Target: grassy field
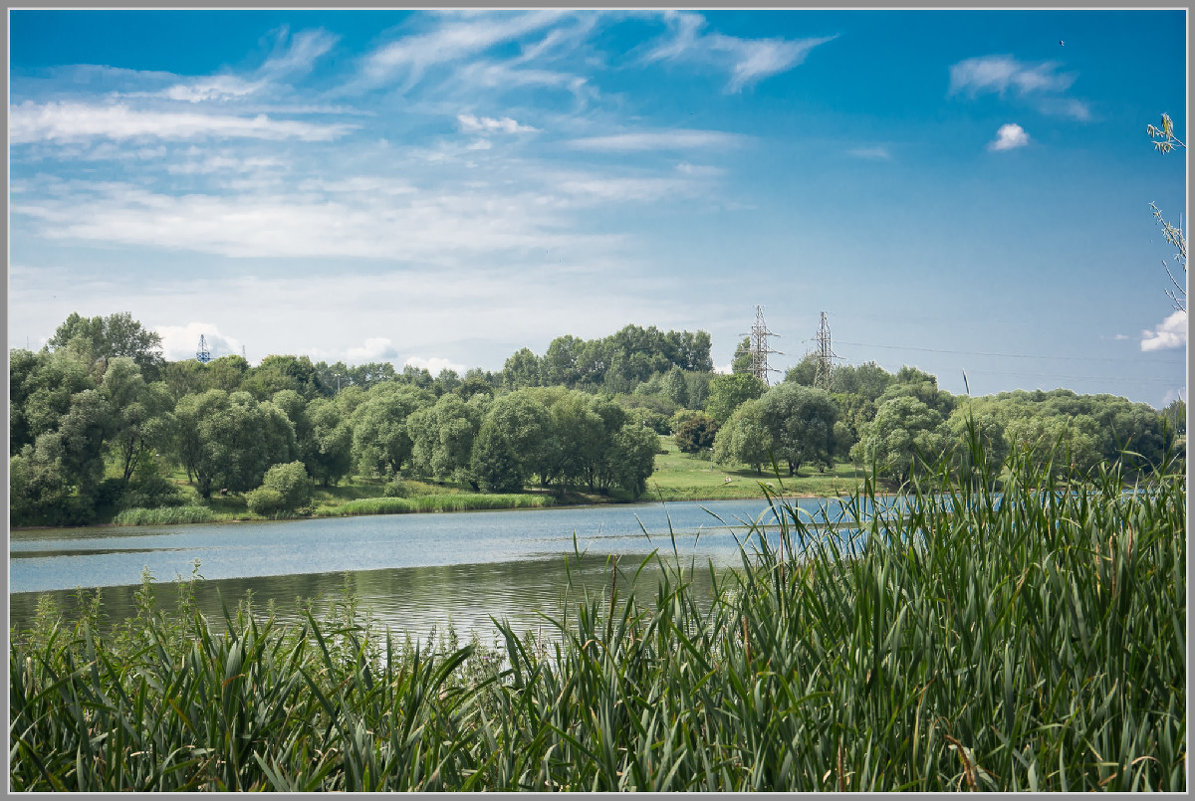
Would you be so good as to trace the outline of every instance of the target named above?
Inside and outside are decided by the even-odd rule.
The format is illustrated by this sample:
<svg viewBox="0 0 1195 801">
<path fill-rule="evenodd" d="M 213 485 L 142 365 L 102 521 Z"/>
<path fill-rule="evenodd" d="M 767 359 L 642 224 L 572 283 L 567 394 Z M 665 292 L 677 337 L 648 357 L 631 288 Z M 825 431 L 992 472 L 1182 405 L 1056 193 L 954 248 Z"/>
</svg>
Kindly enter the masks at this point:
<svg viewBox="0 0 1195 801">
<path fill-rule="evenodd" d="M 195 790 L 368 791 L 534 790 L 761 791 L 1183 791 L 1186 787 L 1186 490 L 1181 472 L 1150 478 L 1125 493 L 1125 476 L 1110 465 L 1077 492 L 1024 465 L 1012 465 L 1000 493 L 984 475 L 964 488 L 944 476 L 915 485 L 890 515 L 856 520 L 861 536 L 845 546 L 777 501 L 770 533 L 754 531 L 751 555 L 698 599 L 685 569 L 658 556 L 666 575 L 650 605 L 625 596 L 618 581 L 547 623 L 557 630 L 544 640 L 499 627 L 495 647 L 451 642 L 415 648 L 397 632 L 378 632 L 363 622 L 350 596 L 324 619 L 287 626 L 244 605 L 216 620 L 205 620 L 184 590 L 177 612 L 156 610 L 145 587 L 140 614 L 111 636 L 100 635 L 98 608 L 71 625 L 45 604 L 35 625 L 10 640 L 10 788 L 16 791 L 118 792 Z M 865 482 L 853 508 L 876 503 L 876 488 Z"/>
<path fill-rule="evenodd" d="M 803 467 L 795 477 L 784 476 L 786 469 L 782 469 L 779 482 L 770 468 L 759 474 L 749 468 L 735 469 L 695 455 L 680 452 L 671 437 L 661 436 L 661 448 L 667 452 L 656 455 L 654 472 L 648 480 L 649 496 L 666 500 L 705 500 L 760 497 L 762 483 L 772 492 L 790 496 L 838 496 L 852 493 L 864 479 L 864 470 L 848 463 L 838 463 L 823 473 L 812 467 Z"/>
</svg>

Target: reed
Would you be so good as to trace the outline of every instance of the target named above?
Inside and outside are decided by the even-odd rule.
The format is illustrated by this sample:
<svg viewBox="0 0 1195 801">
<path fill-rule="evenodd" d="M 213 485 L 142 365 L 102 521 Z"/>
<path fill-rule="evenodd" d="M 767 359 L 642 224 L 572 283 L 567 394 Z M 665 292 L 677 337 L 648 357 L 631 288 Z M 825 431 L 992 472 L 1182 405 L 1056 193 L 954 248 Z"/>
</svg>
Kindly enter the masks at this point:
<svg viewBox="0 0 1195 801">
<path fill-rule="evenodd" d="M 392 497 L 357 499 L 335 507 L 317 510 L 317 514 L 322 513 L 339 516 L 416 513 L 421 512 L 446 512 L 505 509 L 545 508 L 552 505 L 553 500 L 550 496 L 523 494 L 475 494 L 457 493 L 427 495 L 404 498 Z"/>
<path fill-rule="evenodd" d="M 101 639 L 93 615 L 67 625 L 47 606 L 33 630 L 14 637 L 10 646 L 10 783 L 14 790 L 751 790 L 857 791 L 1064 790 L 1182 790 L 1186 789 L 1185 476 L 1168 472 L 1127 487 L 1116 464 L 1067 487 L 1013 455 L 998 493 L 983 461 L 963 480 L 943 469 L 902 489 L 899 503 L 887 502 L 868 481 L 847 504 L 846 530 L 768 495 L 769 511 L 743 542 L 741 570 L 711 571 L 712 596 L 700 598 L 691 581 L 698 567 L 661 552 L 636 567 L 611 566 L 611 585 L 546 619 L 553 635 L 538 640 L 498 621 L 496 646 L 412 646 L 363 622 L 348 602 L 327 617 L 285 626 L 243 604 L 217 621 L 204 620 L 184 593 L 177 611 L 154 611 L 150 602 L 115 635 Z M 651 599 L 623 594 L 624 577 L 656 561 L 665 574 Z"/>
<path fill-rule="evenodd" d="M 134 508 L 123 510 L 117 514 L 113 521 L 115 525 L 139 526 L 152 525 L 168 525 L 190 523 L 201 523 L 210 522 L 215 519 L 215 515 L 211 509 L 205 506 L 189 505 L 183 506 L 148 508 Z"/>
</svg>

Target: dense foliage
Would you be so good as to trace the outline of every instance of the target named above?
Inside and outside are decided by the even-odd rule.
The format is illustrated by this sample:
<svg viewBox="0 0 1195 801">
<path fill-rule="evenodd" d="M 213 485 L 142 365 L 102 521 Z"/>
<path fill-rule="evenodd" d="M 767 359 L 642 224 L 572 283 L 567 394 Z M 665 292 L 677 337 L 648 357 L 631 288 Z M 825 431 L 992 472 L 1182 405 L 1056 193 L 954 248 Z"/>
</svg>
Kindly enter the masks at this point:
<svg viewBox="0 0 1195 801">
<path fill-rule="evenodd" d="M 344 790 L 1000 791 L 1181 790 L 1187 788 L 1185 476 L 1165 470 L 1125 492 L 1121 465 L 1104 466 L 1079 493 L 1053 483 L 1054 470 L 1015 454 L 995 462 L 979 451 L 980 433 L 972 426 L 965 433 L 978 481 L 961 485 L 947 471 L 915 478 L 906 495 L 887 503 L 870 482 L 849 502 L 846 529 L 810 520 L 782 502 L 752 530 L 738 571 L 713 575 L 713 598 L 690 585 L 693 569 L 657 555 L 666 577 L 654 595 L 627 598 L 616 566 L 608 592 L 568 608 L 545 640 L 500 627 L 506 645 L 419 649 L 361 623 L 349 598 L 326 620 L 287 625 L 246 606 L 220 620 L 205 620 L 185 590 L 177 612 L 161 612 L 142 594 L 140 615 L 108 633 L 96 605 L 74 626 L 47 604 L 36 624 L 10 641 L 10 785 L 15 791 Z M 1003 492 L 989 490 L 996 474 L 1006 477 Z"/>
<path fill-rule="evenodd" d="M 253 500 L 249 510 L 272 516 L 301 510 L 262 485 L 271 466 L 298 462 L 307 482 L 328 487 L 354 477 L 377 481 L 393 496 L 413 477 L 468 491 L 515 493 L 527 490 L 615 494 L 636 499 L 646 490 L 659 435 L 671 435 L 680 451 L 761 470 L 776 462 L 795 476 L 805 465 L 823 470 L 848 457 L 896 485 L 944 459 L 961 469 L 967 462 L 960 435 L 967 415 L 981 422 L 994 458 L 1014 449 L 1038 463 L 1082 473 L 1119 458 L 1135 472 L 1156 469 L 1164 452 L 1185 436 L 1185 406 L 1173 405 L 1163 413 L 1110 395 L 1080 396 L 1066 390 L 1006 393 L 977 399 L 959 399 L 939 389 L 935 377 L 908 366 L 892 375 L 874 363 L 838 367 L 821 377 L 808 357 L 771 388 L 748 372 L 714 375 L 708 334 L 629 326 L 603 339 L 555 338 L 542 357 L 525 348 L 512 355 L 500 373 L 471 370 L 462 378 L 449 369 L 434 378 L 425 368 L 314 363 L 306 357 L 270 355 L 255 367 L 239 356 L 165 363 L 158 338 L 125 313 L 90 319 L 71 314 L 41 352 L 10 351 L 10 522 L 15 525 L 72 525 L 106 521 L 141 508 L 168 519 L 183 513 L 167 511 L 227 495 Z M 185 474 L 194 493 L 167 478 L 177 470 Z"/>
</svg>

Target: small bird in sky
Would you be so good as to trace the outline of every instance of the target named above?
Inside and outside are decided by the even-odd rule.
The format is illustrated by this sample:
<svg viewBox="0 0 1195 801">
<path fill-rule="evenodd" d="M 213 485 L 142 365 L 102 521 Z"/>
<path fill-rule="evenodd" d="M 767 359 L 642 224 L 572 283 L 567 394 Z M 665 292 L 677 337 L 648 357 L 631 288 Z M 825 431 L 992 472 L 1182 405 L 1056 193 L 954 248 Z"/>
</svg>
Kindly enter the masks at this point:
<svg viewBox="0 0 1195 801">
<path fill-rule="evenodd" d="M 1063 40 L 1059 40 L 1059 45 L 1064 47 L 1065 46 L 1065 42 Z"/>
</svg>

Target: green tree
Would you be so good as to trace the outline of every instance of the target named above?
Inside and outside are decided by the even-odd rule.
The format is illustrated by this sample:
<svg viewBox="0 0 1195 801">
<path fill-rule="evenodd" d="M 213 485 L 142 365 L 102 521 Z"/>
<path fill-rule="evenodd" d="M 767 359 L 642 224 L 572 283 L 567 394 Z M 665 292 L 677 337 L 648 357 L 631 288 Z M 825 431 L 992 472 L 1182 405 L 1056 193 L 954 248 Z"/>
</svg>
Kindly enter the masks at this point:
<svg viewBox="0 0 1195 801">
<path fill-rule="evenodd" d="M 754 375 L 754 364 L 750 337 L 745 337 L 736 347 L 732 359 L 732 374 L 738 375 L 741 374 Z"/>
<path fill-rule="evenodd" d="M 256 401 L 248 392 L 225 393 L 221 390 L 209 390 L 203 394 L 184 397 L 175 407 L 177 425 L 176 454 L 202 497 L 209 498 L 214 489 L 245 492 L 260 485 L 268 468 L 275 464 L 293 460 L 297 453 L 293 425 L 285 413 L 270 401 Z"/>
<path fill-rule="evenodd" d="M 727 420 L 718 430 L 714 444 L 714 460 L 721 464 L 745 464 L 750 466 L 758 473 L 762 473 L 763 466 L 770 463 L 776 447 L 762 417 L 760 400 L 746 400 L 737 407 Z"/>
<path fill-rule="evenodd" d="M 763 383 L 751 373 L 735 373 L 730 375 L 717 375 L 710 381 L 708 398 L 705 408 L 707 413 L 720 424 L 724 423 L 741 403 L 761 397 L 766 388 Z"/>
<path fill-rule="evenodd" d="M 772 440 L 775 458 L 784 460 L 788 465 L 789 475 L 797 475 L 802 464 L 813 462 L 831 465 L 834 446 L 834 426 L 837 419 L 838 410 L 828 392 L 821 389 L 789 383 L 784 383 L 768 390 L 760 399 L 760 417 Z"/>
<path fill-rule="evenodd" d="M 487 491 L 517 491 L 536 473 L 546 477 L 549 439 L 552 428 L 551 418 L 536 390 L 522 389 L 497 398 L 490 404 L 478 432 L 471 456 L 470 467 L 474 479 L 482 489 L 490 487 Z M 494 487 L 516 488 L 498 490 Z"/>
<path fill-rule="evenodd" d="M 269 355 L 255 368 L 251 369 L 241 383 L 240 389 L 249 392 L 261 400 L 270 398 L 280 391 L 289 389 L 298 393 L 306 400 L 321 394 L 327 394 L 315 366 L 307 356 Z"/>
<path fill-rule="evenodd" d="M 414 412 L 408 419 L 408 430 L 413 442 L 412 461 L 417 471 L 442 479 L 468 480 L 467 474 L 472 456 L 473 443 L 482 422 L 482 412 L 479 404 L 467 402 L 458 395 L 449 393 L 441 396 L 434 405 Z"/>
<path fill-rule="evenodd" d="M 131 357 L 116 357 L 111 360 L 103 377 L 100 392 L 109 406 L 111 428 L 109 439 L 123 481 L 127 484 L 143 458 L 147 457 L 157 449 L 168 444 L 172 419 L 170 415 L 174 405 L 164 382 L 146 383 L 136 362 Z"/>
<path fill-rule="evenodd" d="M 395 382 L 377 384 L 369 391 L 368 398 L 353 412 L 353 451 L 359 468 L 366 474 L 390 476 L 398 472 L 411 455 L 413 443 L 407 429 L 407 418 L 416 411 L 434 402 L 434 396 L 430 391 Z"/>
<path fill-rule="evenodd" d="M 684 372 L 678 367 L 673 366 L 668 372 L 663 374 L 662 385 L 664 394 L 679 407 L 690 407 L 688 385 Z"/>
<path fill-rule="evenodd" d="M 951 439 L 941 414 L 917 398 L 910 396 L 897 396 L 884 401 L 878 408 L 876 416 L 853 451 L 855 457 L 867 464 L 874 464 L 880 475 L 899 482 L 908 481 L 914 472 L 937 463 Z"/>
<path fill-rule="evenodd" d="M 606 453 L 602 470 L 602 480 L 605 485 L 618 487 L 630 493 L 637 500 L 646 489 L 646 482 L 654 470 L 654 459 L 659 444 L 657 435 L 651 429 L 633 421 L 629 421 L 619 429 Z"/>
<path fill-rule="evenodd" d="M 817 374 L 819 358 L 816 354 L 811 353 L 805 355 L 799 362 L 785 373 L 784 382 L 807 386 L 814 386 L 815 380 Z"/>
<path fill-rule="evenodd" d="M 503 387 L 510 390 L 541 385 L 541 366 L 539 358 L 528 348 L 524 347 L 514 353 L 506 360 L 501 375 L 501 382 Z"/>
<path fill-rule="evenodd" d="M 306 414 L 310 423 L 313 448 L 304 464 L 312 478 L 324 486 L 334 484 L 350 473 L 352 466 L 353 431 L 349 422 L 335 401 L 316 397 L 307 405 Z"/>
<path fill-rule="evenodd" d="M 712 448 L 719 427 L 716 421 L 706 414 L 698 412 L 688 416 L 678 426 L 674 435 L 674 440 L 681 451 L 687 453 L 696 453 Z"/>
<path fill-rule="evenodd" d="M 147 380 L 156 380 L 164 363 L 161 351 L 161 336 L 155 332 L 147 330 L 127 312 L 102 317 L 84 318 L 74 312 L 61 324 L 47 343 L 46 348 L 51 351 L 66 348 L 73 340 L 94 360 L 107 361 L 116 357 L 128 357 L 134 360 Z"/>
</svg>

